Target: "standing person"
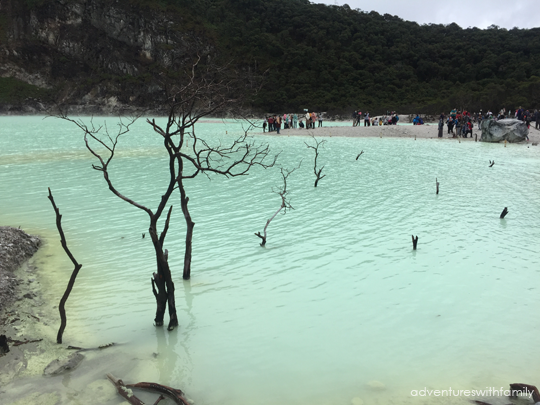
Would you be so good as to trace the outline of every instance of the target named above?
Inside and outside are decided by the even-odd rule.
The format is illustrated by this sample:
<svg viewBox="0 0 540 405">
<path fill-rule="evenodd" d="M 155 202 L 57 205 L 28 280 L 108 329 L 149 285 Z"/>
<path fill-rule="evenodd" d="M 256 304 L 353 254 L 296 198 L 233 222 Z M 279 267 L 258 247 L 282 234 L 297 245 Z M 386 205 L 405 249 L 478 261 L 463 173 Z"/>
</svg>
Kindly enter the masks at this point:
<svg viewBox="0 0 540 405">
<path fill-rule="evenodd" d="M 275 117 L 271 116 L 269 117 L 268 118 L 268 131 L 270 132 L 274 131 L 274 118 Z"/>
<path fill-rule="evenodd" d="M 319 112 L 318 116 L 318 120 L 319 124 L 318 127 L 322 127 L 323 126 L 322 123 L 323 122 L 322 113 Z"/>
<path fill-rule="evenodd" d="M 306 112 L 305 116 L 306 122 L 306 129 L 310 129 L 311 127 L 311 116 L 309 112 Z"/>
<path fill-rule="evenodd" d="M 279 133 L 280 135 L 281 119 L 281 118 L 278 114 L 275 118 L 275 122 L 274 124 L 278 135 Z"/>
<path fill-rule="evenodd" d="M 454 121 L 451 116 L 449 118 L 448 116 L 447 122 L 448 130 L 448 134 L 450 134 L 454 135 L 453 130 L 454 125 Z"/>
<path fill-rule="evenodd" d="M 535 123 L 535 129 L 539 129 L 540 127 L 540 112 L 537 110 L 536 109 L 534 113 Z"/>
<path fill-rule="evenodd" d="M 352 115 L 353 121 L 353 127 L 357 126 L 358 122 L 358 113 L 359 113 L 358 111 L 354 111 Z"/>
<path fill-rule="evenodd" d="M 267 117 L 265 117 L 263 124 L 263 134 L 266 130 L 266 126 L 267 128 L 268 122 Z"/>
<path fill-rule="evenodd" d="M 520 106 L 518 110 L 517 111 L 517 119 L 519 120 L 523 120 L 523 114 L 524 112 L 521 106 Z"/>
<path fill-rule="evenodd" d="M 457 117 L 454 121 L 454 124 L 456 129 L 456 133 L 453 137 L 453 138 L 461 136 L 461 122 L 457 120 Z"/>
<path fill-rule="evenodd" d="M 443 134 L 444 122 L 443 118 L 441 118 L 439 119 L 438 128 L 438 137 L 441 138 L 443 137 Z"/>
<path fill-rule="evenodd" d="M 465 135 L 465 137 L 467 137 L 467 133 L 470 133 L 471 134 L 471 138 L 472 138 L 473 132 L 473 125 L 471 121 L 472 120 L 468 120 L 467 125 L 467 131 Z"/>
<path fill-rule="evenodd" d="M 364 116 L 364 127 L 368 126 L 370 125 L 370 121 L 369 112 L 366 112 Z"/>
<path fill-rule="evenodd" d="M 293 116 L 293 128 L 296 129 L 298 125 L 297 126 L 298 122 L 298 117 L 297 113 L 294 113 Z"/>
</svg>

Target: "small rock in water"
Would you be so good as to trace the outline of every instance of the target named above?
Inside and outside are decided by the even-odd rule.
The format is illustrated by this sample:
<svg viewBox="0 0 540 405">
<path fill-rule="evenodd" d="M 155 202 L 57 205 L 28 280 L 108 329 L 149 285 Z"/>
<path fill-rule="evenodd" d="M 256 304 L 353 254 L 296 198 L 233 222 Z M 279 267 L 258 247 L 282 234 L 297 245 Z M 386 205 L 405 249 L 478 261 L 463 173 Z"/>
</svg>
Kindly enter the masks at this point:
<svg viewBox="0 0 540 405">
<path fill-rule="evenodd" d="M 65 359 L 62 360 L 58 359 L 52 361 L 44 370 L 44 375 L 57 375 L 74 369 L 80 364 L 84 357 L 85 356 L 77 352 L 72 354 Z"/>
<path fill-rule="evenodd" d="M 363 405 L 364 403 L 364 402 L 361 398 L 357 397 L 354 397 L 351 401 L 351 405 Z"/>
<path fill-rule="evenodd" d="M 369 387 L 375 390 L 384 390 L 385 388 L 385 386 L 382 382 L 378 381 L 373 380 L 375 381 L 370 381 L 368 384 Z"/>
</svg>

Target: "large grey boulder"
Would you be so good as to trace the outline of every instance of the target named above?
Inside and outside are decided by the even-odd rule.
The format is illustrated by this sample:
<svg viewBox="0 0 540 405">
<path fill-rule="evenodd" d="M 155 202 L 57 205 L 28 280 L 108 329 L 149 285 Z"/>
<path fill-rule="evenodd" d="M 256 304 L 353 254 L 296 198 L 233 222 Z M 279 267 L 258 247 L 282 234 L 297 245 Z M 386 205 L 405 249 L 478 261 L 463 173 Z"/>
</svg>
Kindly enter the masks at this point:
<svg viewBox="0 0 540 405">
<path fill-rule="evenodd" d="M 500 142 L 505 140 L 512 143 L 524 141 L 527 138 L 529 131 L 525 122 L 515 119 L 505 119 L 499 120 L 490 119 L 482 121 L 481 127 L 482 132 L 481 141 L 486 142 Z"/>
</svg>

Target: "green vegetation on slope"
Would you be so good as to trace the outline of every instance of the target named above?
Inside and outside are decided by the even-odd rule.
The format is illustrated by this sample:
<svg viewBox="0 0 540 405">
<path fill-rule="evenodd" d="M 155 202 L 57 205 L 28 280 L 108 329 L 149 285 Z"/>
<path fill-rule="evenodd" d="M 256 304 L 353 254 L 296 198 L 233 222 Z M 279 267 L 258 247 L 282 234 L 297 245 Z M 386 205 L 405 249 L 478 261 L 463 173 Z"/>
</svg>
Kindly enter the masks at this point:
<svg viewBox="0 0 540 405">
<path fill-rule="evenodd" d="M 454 108 L 466 108 L 472 111 L 483 109 L 513 108 L 522 105 L 532 108 L 540 107 L 540 28 L 528 30 L 506 30 L 493 26 L 486 30 L 475 28 L 462 29 L 457 24 L 443 25 L 419 25 L 388 14 L 369 13 L 343 6 L 312 4 L 307 0 L 125 0 L 135 7 L 154 7 L 182 16 L 183 29 L 197 27 L 199 34 L 208 38 L 211 43 L 217 42 L 222 54 L 232 58 L 240 65 L 255 67 L 260 73 L 267 72 L 265 85 L 255 101 L 255 107 L 267 111 L 286 111 L 304 108 L 328 111 L 349 111 L 357 108 L 380 112 L 390 109 L 411 112 L 437 113 Z"/>
<path fill-rule="evenodd" d="M 29 98 L 33 98 L 46 101 L 50 98 L 50 91 L 27 83 L 11 77 L 3 78 L 0 77 L 0 103 L 19 103 Z"/>
</svg>

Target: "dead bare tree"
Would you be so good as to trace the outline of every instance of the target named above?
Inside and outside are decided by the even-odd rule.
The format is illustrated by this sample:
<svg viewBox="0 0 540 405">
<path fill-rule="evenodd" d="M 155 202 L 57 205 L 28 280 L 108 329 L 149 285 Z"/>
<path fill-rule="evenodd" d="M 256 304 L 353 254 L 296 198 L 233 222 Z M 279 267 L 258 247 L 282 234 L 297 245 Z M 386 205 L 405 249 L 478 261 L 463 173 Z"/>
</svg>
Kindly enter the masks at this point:
<svg viewBox="0 0 540 405">
<path fill-rule="evenodd" d="M 157 271 L 151 280 L 157 307 L 155 321 L 156 326 L 163 325 L 164 314 L 168 304 L 170 320 L 167 329 L 171 330 L 178 325 L 174 295 L 174 286 L 168 261 L 168 250 L 162 248 L 169 227 L 172 205 L 169 210 L 162 233 L 158 235 L 157 224 L 174 190 L 178 187 L 182 211 L 186 224 L 186 232 L 183 277 L 187 281 L 191 274 L 192 244 L 194 224 L 188 208 L 189 199 L 185 187 L 185 181 L 203 173 L 208 176 L 213 173 L 230 177 L 246 175 L 250 169 L 256 166 L 264 168 L 273 166 L 277 157 L 271 158 L 268 145 L 258 145 L 248 134 L 250 127 L 229 145 L 213 144 L 199 137 L 195 131 L 195 125 L 201 118 L 218 112 L 242 100 L 242 87 L 250 92 L 254 91 L 252 78 L 243 76 L 228 65 L 218 65 L 209 57 L 204 59 L 198 54 L 182 64 L 183 68 L 173 71 L 162 71 L 161 82 L 166 95 L 167 117 L 165 125 L 157 123 L 155 119 L 146 119 L 153 131 L 162 137 L 163 144 L 168 154 L 169 181 L 155 212 L 121 193 L 110 179 L 109 166 L 115 154 L 119 139 L 129 131 L 136 118 L 124 122 L 120 120 L 116 134 L 111 134 L 106 125 L 99 126 L 87 125 L 81 120 L 74 120 L 61 113 L 60 117 L 74 123 L 83 131 L 86 147 L 100 162 L 92 167 L 102 173 L 109 188 L 116 196 L 148 214 L 150 222 L 149 232 L 156 255 Z"/>
<path fill-rule="evenodd" d="M 147 120 L 155 132 L 163 137 L 169 154 L 175 157 L 178 167 L 178 175 L 176 179 L 176 185 L 179 190 L 181 206 L 186 224 L 186 233 L 183 272 L 183 279 L 189 280 L 191 275 L 192 245 L 194 223 L 188 208 L 189 199 L 185 187 L 185 180 L 194 178 L 199 174 L 216 174 L 232 177 L 247 175 L 250 169 L 256 166 L 264 168 L 272 167 L 275 163 L 277 156 L 271 157 L 269 146 L 258 144 L 247 134 L 255 126 L 250 122 L 245 132 L 229 145 L 218 144 L 213 145 L 198 136 L 195 131 L 195 124 L 203 117 L 214 114 L 239 102 L 239 89 L 245 86 L 250 93 L 253 89 L 253 81 L 237 72 L 233 73 L 225 66 L 219 66 L 209 61 L 201 64 L 201 57 L 197 56 L 193 63 L 184 70 L 183 82 L 176 81 L 165 86 L 168 90 L 169 111 L 166 126 L 158 125 L 155 120 Z"/>
<path fill-rule="evenodd" d="M 67 322 L 65 309 L 65 305 L 75 283 L 76 278 L 80 269 L 82 268 L 82 264 L 79 264 L 69 249 L 67 243 L 61 223 L 62 216 L 56 205 L 50 187 L 48 197 L 52 205 L 56 215 L 56 224 L 61 240 L 61 244 L 64 250 L 74 265 L 74 269 L 72 273 L 65 291 L 61 299 L 58 307 L 61 319 L 61 323 L 57 335 L 57 343 L 61 345 L 63 335 Z"/>
<path fill-rule="evenodd" d="M 315 184 L 314 182 L 314 187 L 317 187 L 319 181 L 327 175 L 321 175 L 322 169 L 323 171 L 324 166 L 320 167 L 322 168 L 317 169 L 317 161 L 319 154 L 319 147 L 323 145 L 326 141 L 327 140 L 318 141 L 312 134 L 312 137 L 314 140 L 316 144 L 315 146 L 310 145 L 306 142 L 304 142 L 308 148 L 312 148 L 315 152 L 314 165 L 314 173 L 316 177 Z M 361 155 L 358 155 L 357 160 L 358 158 Z"/>
<path fill-rule="evenodd" d="M 266 244 L 267 238 L 267 229 L 270 223 L 277 215 L 282 209 L 285 214 L 287 210 L 294 209 L 287 198 L 287 192 L 288 194 L 287 185 L 287 178 L 297 169 L 301 166 L 301 161 L 298 166 L 298 167 L 291 169 L 280 168 L 281 173 L 283 181 L 283 186 L 277 189 L 273 190 L 273 192 L 279 195 L 281 199 L 281 204 L 279 208 L 273 215 L 270 219 L 268 219 L 265 226 L 262 234 L 258 232 L 254 234 L 263 240 L 260 244 L 263 248 Z"/>
<path fill-rule="evenodd" d="M 116 134 L 112 134 L 106 125 L 95 126 L 92 119 L 89 125 L 80 120 L 76 120 L 69 118 L 65 115 L 60 115 L 60 117 L 75 124 L 83 131 L 86 148 L 97 158 L 100 164 L 92 165 L 94 170 L 101 172 L 111 192 L 121 199 L 133 206 L 147 213 L 149 220 L 149 232 L 156 256 L 157 272 L 153 274 L 152 283 L 152 288 L 157 304 L 155 322 L 156 326 L 162 326 L 165 312 L 168 303 L 170 321 L 167 329 L 171 330 L 178 326 L 174 296 L 174 287 L 168 262 L 167 250 L 162 249 L 169 225 L 172 205 L 169 210 L 163 232 L 158 236 L 157 224 L 175 187 L 177 179 L 176 158 L 172 152 L 169 153 L 169 179 L 168 186 L 163 194 L 155 212 L 143 205 L 122 194 L 112 182 L 109 171 L 109 166 L 115 155 L 120 137 L 128 133 L 136 118 L 132 118 L 126 122 L 120 119 Z"/>
</svg>

